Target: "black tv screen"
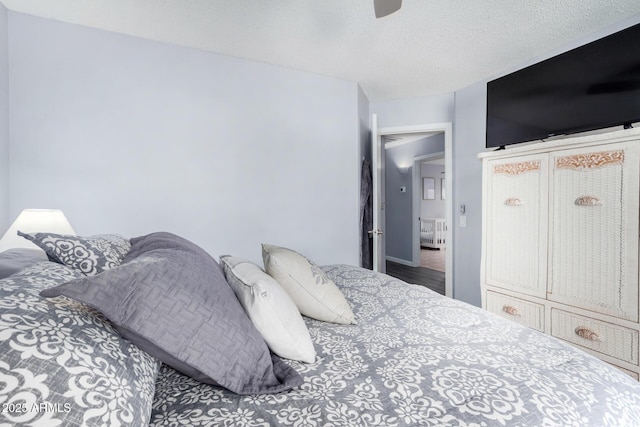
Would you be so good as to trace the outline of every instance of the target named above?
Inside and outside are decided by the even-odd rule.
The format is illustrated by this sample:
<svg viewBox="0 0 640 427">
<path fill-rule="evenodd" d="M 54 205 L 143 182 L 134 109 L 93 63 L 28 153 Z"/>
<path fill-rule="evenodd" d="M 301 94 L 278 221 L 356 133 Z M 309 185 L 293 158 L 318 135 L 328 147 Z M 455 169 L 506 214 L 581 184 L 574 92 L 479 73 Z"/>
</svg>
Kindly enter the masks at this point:
<svg viewBox="0 0 640 427">
<path fill-rule="evenodd" d="M 554 136 L 629 124 L 640 121 L 640 24 L 631 27 L 528 67 L 489 82 L 487 89 L 486 147 L 498 147 L 523 142 L 538 140 Z"/>
</svg>

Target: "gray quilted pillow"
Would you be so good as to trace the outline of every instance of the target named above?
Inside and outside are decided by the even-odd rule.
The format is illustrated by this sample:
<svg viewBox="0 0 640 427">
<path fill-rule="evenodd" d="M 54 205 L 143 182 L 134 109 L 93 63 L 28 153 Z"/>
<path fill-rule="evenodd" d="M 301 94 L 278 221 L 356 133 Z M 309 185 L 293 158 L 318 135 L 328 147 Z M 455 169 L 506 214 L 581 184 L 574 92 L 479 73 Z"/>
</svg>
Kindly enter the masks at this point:
<svg viewBox="0 0 640 427">
<path fill-rule="evenodd" d="M 119 265 L 131 247 L 129 240 L 121 236 L 113 234 L 108 234 L 85 237 L 40 232 L 27 234 L 17 231 L 19 235 L 31 241 L 46 252 L 50 260 L 60 263 L 79 271 L 88 276 L 95 275 Z"/>
<path fill-rule="evenodd" d="M 276 393 L 300 385 L 303 380 L 296 371 L 276 356 L 271 356 L 268 347 L 248 317 L 225 279 L 220 267 L 212 257 L 196 245 L 170 233 L 156 233 L 131 239 L 131 250 L 121 265 L 96 276 L 81 278 L 42 292 L 45 297 L 64 295 L 86 303 L 98 309 L 113 322 L 121 333 L 144 350 L 176 369 L 202 382 L 219 385 L 239 394 Z"/>
</svg>

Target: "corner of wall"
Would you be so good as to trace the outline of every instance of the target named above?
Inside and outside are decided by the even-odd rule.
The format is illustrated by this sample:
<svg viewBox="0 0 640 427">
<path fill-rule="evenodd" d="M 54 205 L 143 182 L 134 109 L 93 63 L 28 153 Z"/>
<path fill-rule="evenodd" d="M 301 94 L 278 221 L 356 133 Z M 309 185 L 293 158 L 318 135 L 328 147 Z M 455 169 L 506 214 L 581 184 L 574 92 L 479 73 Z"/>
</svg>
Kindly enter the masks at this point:
<svg viewBox="0 0 640 427">
<path fill-rule="evenodd" d="M 455 251 L 454 256 L 454 298 L 477 306 L 481 306 L 480 278 L 481 234 L 482 210 L 481 184 L 482 166 L 476 154 L 484 150 L 486 83 L 482 81 L 455 92 L 454 147 L 454 172 L 455 176 L 453 193 L 454 219 L 453 217 Z M 465 204 L 465 226 L 459 226 L 460 215 L 455 207 Z"/>
<path fill-rule="evenodd" d="M 368 98 L 358 83 L 357 85 L 357 98 L 358 120 L 358 126 L 359 148 L 357 161 L 358 181 L 358 189 L 360 194 L 357 199 L 359 204 L 358 209 L 359 215 L 358 222 L 359 256 L 359 266 L 364 267 L 370 262 L 364 260 L 363 255 L 363 249 L 365 242 L 364 236 L 366 224 L 363 225 L 362 219 L 363 211 L 363 206 L 360 206 L 363 191 L 362 172 L 363 160 L 367 159 L 371 162 L 372 154 L 372 149 L 370 141 L 371 137 L 370 108 L 370 103 Z"/>
<path fill-rule="evenodd" d="M 8 12 L 4 5 L 0 4 L 0 131 L 0 230 L 4 230 L 10 225 L 9 210 L 9 195 L 10 185 L 9 181 L 10 177 L 9 172 L 9 99 L 9 74 L 8 65 L 9 61 L 8 48 Z"/>
<path fill-rule="evenodd" d="M 358 108 L 359 126 L 360 148 L 360 157 L 371 159 L 371 144 L 369 144 L 370 132 L 370 101 L 358 83 L 357 87 L 358 93 Z"/>
</svg>

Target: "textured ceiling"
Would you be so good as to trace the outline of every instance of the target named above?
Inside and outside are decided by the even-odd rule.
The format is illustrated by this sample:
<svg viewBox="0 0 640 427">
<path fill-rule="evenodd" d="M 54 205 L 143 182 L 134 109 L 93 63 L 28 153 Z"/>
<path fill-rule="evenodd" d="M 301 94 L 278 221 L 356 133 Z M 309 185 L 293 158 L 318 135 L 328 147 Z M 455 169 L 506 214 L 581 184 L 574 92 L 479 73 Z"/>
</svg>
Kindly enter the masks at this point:
<svg viewBox="0 0 640 427">
<path fill-rule="evenodd" d="M 372 0 L 0 0 L 10 10 L 52 19 L 235 56 L 321 74 L 360 83 L 370 101 L 375 101 L 449 93 L 496 74 L 627 18 L 640 13 L 639 0 L 404 0 L 400 11 L 381 19 L 375 19 Z"/>
</svg>

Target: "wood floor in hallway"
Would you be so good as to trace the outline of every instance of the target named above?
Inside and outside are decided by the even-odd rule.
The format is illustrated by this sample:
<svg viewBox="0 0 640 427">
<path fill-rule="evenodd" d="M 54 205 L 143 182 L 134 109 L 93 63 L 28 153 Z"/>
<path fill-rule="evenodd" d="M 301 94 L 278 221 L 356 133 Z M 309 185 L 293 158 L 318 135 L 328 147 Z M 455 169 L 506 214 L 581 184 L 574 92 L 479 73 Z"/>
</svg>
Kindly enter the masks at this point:
<svg viewBox="0 0 640 427">
<path fill-rule="evenodd" d="M 446 273 L 422 267 L 413 267 L 389 261 L 386 261 L 386 273 L 389 275 L 410 283 L 424 286 L 440 294 L 445 295 L 445 274 Z"/>
</svg>

